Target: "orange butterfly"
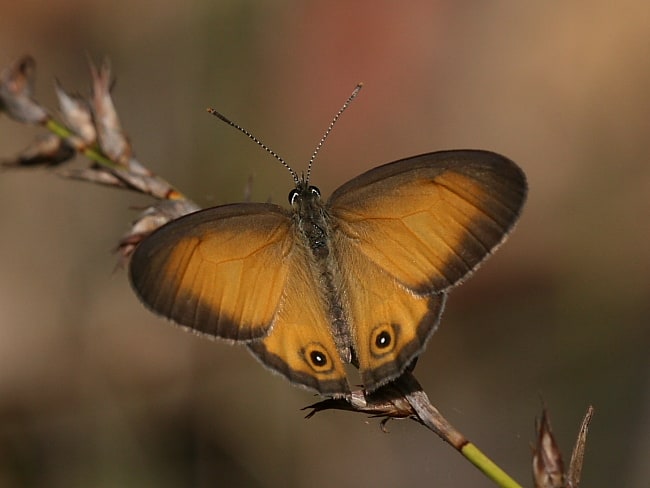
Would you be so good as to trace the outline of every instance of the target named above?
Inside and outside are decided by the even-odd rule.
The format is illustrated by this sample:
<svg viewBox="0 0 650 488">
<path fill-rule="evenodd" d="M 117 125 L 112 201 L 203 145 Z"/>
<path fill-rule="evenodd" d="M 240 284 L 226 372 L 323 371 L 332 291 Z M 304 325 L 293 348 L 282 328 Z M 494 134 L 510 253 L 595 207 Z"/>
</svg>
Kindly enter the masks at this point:
<svg viewBox="0 0 650 488">
<path fill-rule="evenodd" d="M 289 193 L 290 210 L 271 203 L 236 203 L 202 210 L 170 222 L 147 237 L 136 249 L 130 264 L 130 279 L 137 294 L 151 310 L 199 333 L 244 343 L 262 363 L 292 381 L 326 395 L 340 396 L 349 392 L 345 363 L 358 367 L 366 391 L 370 392 L 398 377 L 421 353 L 440 320 L 447 292 L 471 273 L 504 240 L 520 214 L 528 189 L 523 171 L 509 159 L 488 151 L 456 150 L 419 155 L 376 167 L 339 187 L 327 201 L 322 200 L 319 190 L 304 177 L 300 178 L 290 168 L 296 187 Z M 319 147 L 346 106 L 358 91 L 358 87 L 331 123 Z"/>
</svg>

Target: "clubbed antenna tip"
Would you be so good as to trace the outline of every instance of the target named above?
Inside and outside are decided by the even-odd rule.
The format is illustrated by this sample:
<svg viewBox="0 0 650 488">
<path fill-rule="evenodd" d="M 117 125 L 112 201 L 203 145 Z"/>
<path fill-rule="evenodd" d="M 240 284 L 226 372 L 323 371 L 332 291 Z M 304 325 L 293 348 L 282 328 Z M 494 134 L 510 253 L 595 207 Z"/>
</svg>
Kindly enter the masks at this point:
<svg viewBox="0 0 650 488">
<path fill-rule="evenodd" d="M 331 132 L 334 126 L 342 114 L 347 108 L 358 94 L 363 87 L 363 83 L 359 82 L 356 86 L 351 94 L 333 118 L 321 139 L 317 145 L 310 159 L 308 164 L 306 181 L 309 182 L 312 167 L 316 157 L 318 153 L 322 147 L 325 141 Z"/>
</svg>

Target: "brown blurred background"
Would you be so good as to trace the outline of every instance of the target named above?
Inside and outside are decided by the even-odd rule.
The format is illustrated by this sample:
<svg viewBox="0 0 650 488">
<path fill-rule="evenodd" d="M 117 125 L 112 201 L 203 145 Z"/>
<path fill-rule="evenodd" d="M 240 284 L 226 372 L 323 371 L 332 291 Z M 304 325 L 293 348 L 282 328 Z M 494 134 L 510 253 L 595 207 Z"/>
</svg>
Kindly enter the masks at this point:
<svg viewBox="0 0 650 488">
<path fill-rule="evenodd" d="M 53 78 L 69 89 L 88 93 L 87 58 L 109 57 L 118 82 L 112 93 L 139 159 L 205 206 L 241 200 L 248 175 L 255 175 L 253 198 L 284 203 L 292 182 L 284 169 L 246 138 L 204 112 L 212 105 L 245 126 L 301 171 L 334 112 L 360 80 L 366 85 L 321 152 L 312 178 L 325 194 L 363 170 L 398 158 L 447 148 L 484 148 L 503 153 L 519 163 L 529 176 L 530 195 L 522 220 L 506 245 L 470 280 L 452 294 L 441 326 L 415 370 L 431 399 L 454 424 L 514 477 L 530 487 L 530 447 L 541 396 L 550 408 L 554 430 L 567 459 L 587 404 L 597 408 L 587 444 L 583 486 L 648 487 L 650 440 L 650 250 L 650 5 L 644 0 L 569 2 L 387 2 L 88 1 L 0 0 L 0 63 L 3 67 L 27 52 L 37 58 L 37 98 L 54 109 Z M 129 193 L 63 180 L 44 170 L 0 173 L 0 486 L 92 487 L 333 486 L 493 486 L 457 453 L 414 422 L 391 422 L 386 436 L 375 421 L 342 412 L 326 412 L 306 421 L 300 409 L 316 398 L 263 369 L 244 349 L 199 339 L 148 313 L 135 297 L 110 251 L 146 199 Z M 13 156 L 39 132 L 0 117 L 0 156 Z"/>
</svg>

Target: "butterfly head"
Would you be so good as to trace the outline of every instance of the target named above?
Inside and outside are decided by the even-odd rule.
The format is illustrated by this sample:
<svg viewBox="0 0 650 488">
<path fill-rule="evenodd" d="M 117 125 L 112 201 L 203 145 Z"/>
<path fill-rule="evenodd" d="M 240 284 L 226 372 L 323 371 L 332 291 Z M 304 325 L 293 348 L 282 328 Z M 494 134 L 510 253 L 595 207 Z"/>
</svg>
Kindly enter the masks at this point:
<svg viewBox="0 0 650 488">
<path fill-rule="evenodd" d="M 289 192 L 288 197 L 289 202 L 292 208 L 299 210 L 305 206 L 311 206 L 315 201 L 319 201 L 321 197 L 321 192 L 317 187 L 310 185 L 308 179 L 307 181 L 304 177 L 296 182 L 296 187 Z"/>
</svg>

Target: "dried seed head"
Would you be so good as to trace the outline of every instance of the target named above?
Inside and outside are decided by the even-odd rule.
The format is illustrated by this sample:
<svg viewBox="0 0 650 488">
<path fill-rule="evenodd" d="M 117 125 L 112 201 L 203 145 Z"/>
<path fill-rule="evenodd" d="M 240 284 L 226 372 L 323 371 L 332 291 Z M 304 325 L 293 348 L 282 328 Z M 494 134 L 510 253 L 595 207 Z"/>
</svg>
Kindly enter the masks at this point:
<svg viewBox="0 0 650 488">
<path fill-rule="evenodd" d="M 550 421 L 546 408 L 544 408 L 541 419 L 537 421 L 537 442 L 533 449 L 533 474 L 534 486 L 537 488 L 565 488 L 565 483 L 564 465 L 563 463 L 561 453 L 556 443 L 552 433 Z"/>
</svg>

